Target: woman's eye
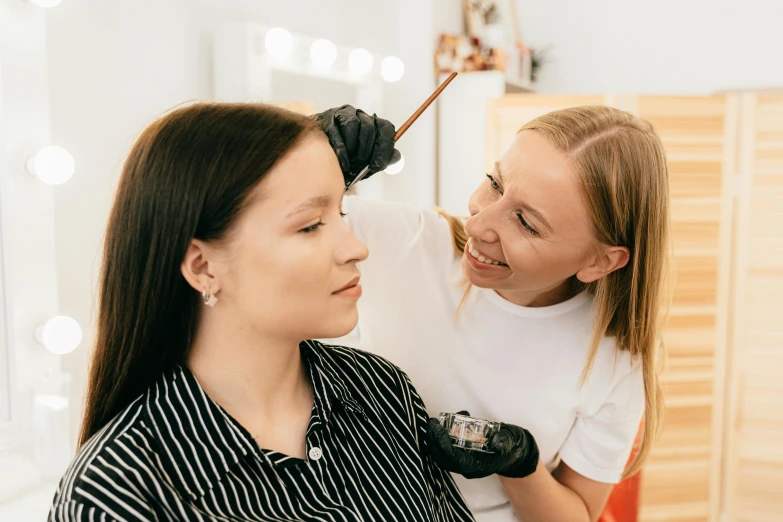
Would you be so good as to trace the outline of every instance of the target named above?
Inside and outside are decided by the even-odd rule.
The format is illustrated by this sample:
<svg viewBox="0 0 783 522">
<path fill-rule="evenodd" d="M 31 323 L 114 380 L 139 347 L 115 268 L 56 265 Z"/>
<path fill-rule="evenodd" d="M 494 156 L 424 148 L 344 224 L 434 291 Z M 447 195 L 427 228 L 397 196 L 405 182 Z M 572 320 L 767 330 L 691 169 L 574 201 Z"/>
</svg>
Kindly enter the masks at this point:
<svg viewBox="0 0 783 522">
<path fill-rule="evenodd" d="M 492 175 L 488 174 L 486 174 L 486 175 L 490 182 L 491 187 L 495 190 L 499 192 L 501 191 L 501 188 L 499 184 Z"/>
<path fill-rule="evenodd" d="M 521 224 L 527 231 L 533 235 L 537 236 L 539 235 L 537 231 L 527 223 L 522 214 L 517 214 L 517 216 Z"/>
<path fill-rule="evenodd" d="M 344 216 L 345 218 L 348 214 L 341 211 L 340 214 L 340 216 L 344 218 Z"/>
<path fill-rule="evenodd" d="M 319 222 L 312 225 L 304 228 L 300 230 L 300 232 L 305 233 L 312 233 L 314 232 L 324 224 L 323 222 L 319 221 Z"/>
</svg>

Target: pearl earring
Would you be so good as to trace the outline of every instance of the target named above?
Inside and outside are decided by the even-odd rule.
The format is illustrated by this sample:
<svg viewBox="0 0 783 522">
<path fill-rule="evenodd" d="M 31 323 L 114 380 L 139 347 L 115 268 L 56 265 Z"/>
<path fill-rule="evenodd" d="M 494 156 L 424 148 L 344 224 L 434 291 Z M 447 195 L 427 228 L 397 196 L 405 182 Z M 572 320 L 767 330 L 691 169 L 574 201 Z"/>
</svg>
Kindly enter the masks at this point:
<svg viewBox="0 0 783 522">
<path fill-rule="evenodd" d="M 218 300 L 212 293 L 211 288 L 207 294 L 207 286 L 205 286 L 202 292 L 202 298 L 205 305 L 210 307 L 214 307 Z"/>
</svg>

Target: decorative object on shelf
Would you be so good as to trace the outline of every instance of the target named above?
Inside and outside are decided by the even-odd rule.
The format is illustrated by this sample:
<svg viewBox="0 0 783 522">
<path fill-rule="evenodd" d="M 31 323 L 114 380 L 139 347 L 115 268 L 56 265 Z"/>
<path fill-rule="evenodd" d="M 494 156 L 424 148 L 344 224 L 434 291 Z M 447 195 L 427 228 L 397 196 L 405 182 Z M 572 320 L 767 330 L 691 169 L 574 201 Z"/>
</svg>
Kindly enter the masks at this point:
<svg viewBox="0 0 783 522">
<path fill-rule="evenodd" d="M 505 73 L 507 87 L 512 91 L 530 91 L 532 84 L 532 75 L 534 51 L 522 43 L 518 17 L 514 0 L 509 0 L 507 15 L 513 27 L 513 44 L 501 17 L 497 1 L 487 0 L 463 0 L 466 35 L 442 34 L 439 40 L 434 59 L 436 75 L 453 72 L 500 71 Z M 538 67 L 542 64 L 543 53 L 536 53 Z"/>
<path fill-rule="evenodd" d="M 435 70 L 436 74 L 442 74 L 454 72 L 469 72 L 487 70 L 486 62 L 481 50 L 480 43 L 477 38 L 463 35 L 457 35 L 441 34 L 435 53 Z"/>
<path fill-rule="evenodd" d="M 493 0 L 463 0 L 463 7 L 466 31 L 469 36 L 476 38 L 482 38 L 484 28 L 489 22 L 491 16 L 496 15 L 497 7 Z"/>
<path fill-rule="evenodd" d="M 536 82 L 538 78 L 538 74 L 542 66 L 546 63 L 547 59 L 547 54 L 550 48 L 546 48 L 542 49 L 530 49 L 530 78 L 531 82 Z"/>
<path fill-rule="evenodd" d="M 506 72 L 506 80 L 508 84 L 528 89 L 532 87 L 532 56 L 531 49 L 520 45 L 515 45 L 509 49 Z"/>
<path fill-rule="evenodd" d="M 509 0 L 509 15 L 511 19 L 514 36 L 514 46 L 510 49 L 509 56 L 509 66 L 507 70 L 507 81 L 511 84 L 523 87 L 529 87 L 532 82 L 532 50 L 523 43 L 521 31 L 519 24 L 519 17 L 516 8 L 516 0 Z"/>
</svg>

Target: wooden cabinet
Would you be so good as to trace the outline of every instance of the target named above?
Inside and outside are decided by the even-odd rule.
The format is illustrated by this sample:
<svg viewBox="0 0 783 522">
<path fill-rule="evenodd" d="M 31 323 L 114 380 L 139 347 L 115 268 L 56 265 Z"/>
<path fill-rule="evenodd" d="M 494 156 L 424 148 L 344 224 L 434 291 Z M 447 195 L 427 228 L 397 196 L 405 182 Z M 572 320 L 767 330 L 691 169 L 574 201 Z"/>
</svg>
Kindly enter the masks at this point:
<svg viewBox="0 0 783 522">
<path fill-rule="evenodd" d="M 489 102 L 486 164 L 489 169 L 526 121 L 551 110 L 582 104 L 605 104 L 627 110 L 651 122 L 663 140 L 669 162 L 675 283 L 672 305 L 664 333 L 667 357 L 661 377 L 667 408 L 664 429 L 643 472 L 640 521 L 717 522 L 723 512 L 728 521 L 783 521 L 783 94 L 738 93 L 699 97 L 629 95 L 577 96 L 511 95 Z"/>
</svg>

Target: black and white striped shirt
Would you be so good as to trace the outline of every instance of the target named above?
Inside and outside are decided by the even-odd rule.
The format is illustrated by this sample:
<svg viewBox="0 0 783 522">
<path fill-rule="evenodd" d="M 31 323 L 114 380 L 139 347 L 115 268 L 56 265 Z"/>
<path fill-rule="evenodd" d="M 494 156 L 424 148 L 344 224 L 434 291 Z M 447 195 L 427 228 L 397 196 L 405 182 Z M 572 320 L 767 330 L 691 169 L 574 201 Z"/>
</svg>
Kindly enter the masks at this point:
<svg viewBox="0 0 783 522">
<path fill-rule="evenodd" d="M 208 396 L 188 370 L 181 366 L 161 375 L 157 382 L 84 445 L 61 481 L 50 512 L 49 521 L 129 520 L 134 521 L 210 520 L 315 521 L 460 521 L 473 519 L 450 475 L 436 466 L 426 452 L 426 408 L 405 374 L 382 358 L 357 350 L 325 346 L 311 340 L 299 347 L 314 388 L 314 405 L 306 439 L 307 461 L 258 448 L 251 435 Z"/>
</svg>

